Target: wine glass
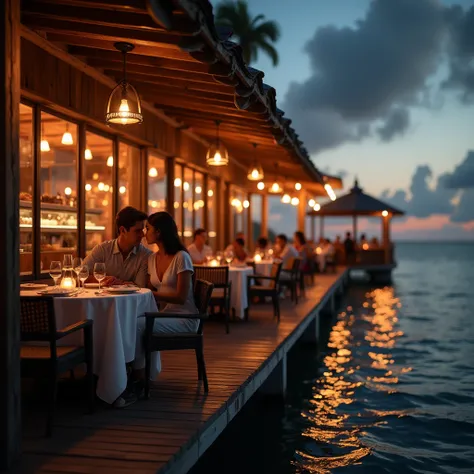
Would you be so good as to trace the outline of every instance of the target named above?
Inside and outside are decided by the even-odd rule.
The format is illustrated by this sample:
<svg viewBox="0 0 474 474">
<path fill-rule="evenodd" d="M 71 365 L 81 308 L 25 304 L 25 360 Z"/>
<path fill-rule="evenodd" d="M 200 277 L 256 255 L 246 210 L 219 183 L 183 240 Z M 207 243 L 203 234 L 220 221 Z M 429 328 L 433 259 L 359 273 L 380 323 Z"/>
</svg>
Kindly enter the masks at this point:
<svg viewBox="0 0 474 474">
<path fill-rule="evenodd" d="M 65 269 L 69 269 L 73 268 L 73 258 L 72 254 L 65 254 L 63 258 L 63 268 Z"/>
<path fill-rule="evenodd" d="M 73 269 L 76 274 L 76 278 L 78 278 L 79 273 L 82 267 L 82 262 L 83 262 L 82 258 L 78 257 L 77 257 L 73 259 Z"/>
<path fill-rule="evenodd" d="M 95 263 L 94 266 L 93 273 L 96 280 L 99 281 L 99 294 L 101 291 L 101 282 L 106 276 L 106 268 L 105 263 Z"/>
<path fill-rule="evenodd" d="M 62 274 L 62 270 L 61 263 L 60 261 L 52 261 L 50 265 L 49 275 L 53 278 L 55 284 L 54 289 L 58 289 L 58 284 L 57 282 L 59 278 L 60 278 Z"/>
<path fill-rule="evenodd" d="M 216 259 L 219 265 L 221 265 L 221 264 L 223 257 L 223 253 L 221 251 L 217 251 L 219 252 L 216 252 Z"/>
<path fill-rule="evenodd" d="M 87 265 L 82 265 L 78 273 L 78 277 L 80 281 L 81 283 L 82 281 L 82 286 L 84 289 L 84 284 L 87 279 L 89 276 L 89 269 Z"/>
<path fill-rule="evenodd" d="M 225 261 L 229 264 L 234 260 L 234 252 L 231 250 L 227 250 L 226 252 L 225 250 L 224 257 Z"/>
</svg>

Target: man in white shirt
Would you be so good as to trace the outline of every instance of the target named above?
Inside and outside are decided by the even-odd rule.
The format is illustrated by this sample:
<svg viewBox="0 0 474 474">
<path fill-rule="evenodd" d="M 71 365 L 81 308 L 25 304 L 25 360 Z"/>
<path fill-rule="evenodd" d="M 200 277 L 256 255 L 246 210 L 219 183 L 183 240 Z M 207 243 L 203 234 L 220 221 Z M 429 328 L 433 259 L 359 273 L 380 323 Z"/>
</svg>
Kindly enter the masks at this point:
<svg viewBox="0 0 474 474">
<path fill-rule="evenodd" d="M 187 249 L 189 253 L 194 264 L 200 264 L 205 263 L 207 255 L 212 256 L 212 248 L 206 244 L 207 238 L 207 234 L 206 230 L 202 228 L 197 228 L 194 233 L 194 239 L 193 244 L 189 245 Z"/>
<path fill-rule="evenodd" d="M 276 237 L 275 244 L 276 242 L 275 249 L 275 258 L 282 260 L 282 270 L 289 270 L 289 263 L 290 259 L 295 258 L 299 256 L 299 254 L 295 247 L 289 244 L 288 245 L 288 240 L 286 234 L 281 234 Z"/>
</svg>

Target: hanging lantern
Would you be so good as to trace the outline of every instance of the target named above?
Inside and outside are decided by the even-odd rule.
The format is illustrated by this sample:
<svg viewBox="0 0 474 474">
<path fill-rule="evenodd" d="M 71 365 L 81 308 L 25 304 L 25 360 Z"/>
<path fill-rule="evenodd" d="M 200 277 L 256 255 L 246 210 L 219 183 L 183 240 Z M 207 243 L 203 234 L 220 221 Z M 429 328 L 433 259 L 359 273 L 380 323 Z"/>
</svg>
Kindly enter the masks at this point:
<svg viewBox="0 0 474 474">
<path fill-rule="evenodd" d="M 258 163 L 256 155 L 256 151 L 257 145 L 256 143 L 253 143 L 254 151 L 254 163 L 251 167 L 248 172 L 247 177 L 250 181 L 260 181 L 264 178 L 264 174 L 263 169 Z"/>
<path fill-rule="evenodd" d="M 216 139 L 215 143 L 210 146 L 207 152 L 206 159 L 207 165 L 212 166 L 225 166 L 229 164 L 229 159 L 228 152 L 224 145 L 220 142 L 219 135 L 219 128 L 221 121 L 216 119 Z"/>
<path fill-rule="evenodd" d="M 302 187 L 301 183 L 297 182 L 294 187 L 295 187 L 295 190 L 299 191 L 303 188 Z"/>
<path fill-rule="evenodd" d="M 66 130 L 63 135 L 61 141 L 62 144 L 65 145 L 72 145 L 74 144 L 72 135 L 69 131 L 69 125 L 70 124 L 66 123 Z"/>
<path fill-rule="evenodd" d="M 123 53 L 123 78 L 112 91 L 108 100 L 106 116 L 106 122 L 109 124 L 116 124 L 127 125 L 141 123 L 143 122 L 143 118 L 140 99 L 136 90 L 126 79 L 126 54 L 134 49 L 134 45 L 124 42 L 118 42 L 114 44 L 115 48 Z"/>
<path fill-rule="evenodd" d="M 86 149 L 85 152 L 85 160 L 92 160 L 93 158 L 93 157 L 92 153 L 90 149 Z"/>
<path fill-rule="evenodd" d="M 281 193 L 282 190 L 278 182 L 275 180 L 270 188 L 269 187 L 269 192 L 275 194 Z"/>
</svg>

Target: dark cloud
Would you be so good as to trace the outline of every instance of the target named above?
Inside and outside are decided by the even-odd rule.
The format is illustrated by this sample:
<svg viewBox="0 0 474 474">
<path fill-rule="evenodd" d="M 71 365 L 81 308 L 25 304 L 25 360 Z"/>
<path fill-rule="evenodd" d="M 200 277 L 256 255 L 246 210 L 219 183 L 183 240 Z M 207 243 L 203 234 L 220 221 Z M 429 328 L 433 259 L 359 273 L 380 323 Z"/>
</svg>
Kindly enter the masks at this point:
<svg viewBox="0 0 474 474">
<path fill-rule="evenodd" d="M 460 223 L 469 222 L 474 220 L 474 188 L 472 189 L 466 189 L 462 191 L 459 202 L 455 208 L 453 215 L 451 217 L 451 221 L 456 223 Z"/>
<path fill-rule="evenodd" d="M 450 71 L 448 79 L 443 84 L 443 88 L 455 88 L 461 90 L 460 99 L 466 103 L 474 103 L 474 6 L 465 12 L 460 6 L 454 6 L 446 12 L 446 17 L 450 26 Z"/>
<path fill-rule="evenodd" d="M 312 74 L 304 83 L 291 83 L 285 101 L 285 108 L 303 138 L 309 150 L 313 152 L 325 148 L 333 147 L 343 142 L 359 140 L 369 135 L 371 123 L 384 122 L 378 133 L 386 140 L 404 131 L 408 125 L 408 113 L 402 111 L 410 104 L 418 104 L 424 100 L 425 80 L 435 71 L 439 61 L 442 42 L 446 28 L 445 8 L 433 0 L 373 0 L 370 5 L 367 15 L 355 28 L 337 28 L 330 26 L 318 29 L 305 48 L 311 62 Z"/>
<path fill-rule="evenodd" d="M 389 141 L 393 139 L 396 135 L 401 135 L 408 129 L 410 122 L 410 118 L 409 111 L 405 108 L 394 108 L 390 113 L 381 127 L 377 129 L 377 132 L 383 141 Z"/>
<path fill-rule="evenodd" d="M 464 160 L 460 164 L 456 166 L 455 170 L 451 173 L 448 176 L 445 183 L 446 187 L 455 189 L 470 188 L 474 188 L 474 151 L 472 150 L 467 152 L 467 154 Z"/>
</svg>

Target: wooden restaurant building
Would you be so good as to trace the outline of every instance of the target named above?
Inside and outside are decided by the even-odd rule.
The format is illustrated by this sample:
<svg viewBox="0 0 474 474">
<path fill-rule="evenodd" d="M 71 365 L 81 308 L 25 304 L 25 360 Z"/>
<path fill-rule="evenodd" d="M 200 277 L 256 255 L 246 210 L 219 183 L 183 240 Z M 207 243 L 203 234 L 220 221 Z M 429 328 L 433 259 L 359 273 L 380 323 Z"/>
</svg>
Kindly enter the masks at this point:
<svg viewBox="0 0 474 474">
<path fill-rule="evenodd" d="M 1 151 L 0 196 L 2 273 L 1 278 L 0 368 L 4 382 L 0 389 L 0 462 L 4 467 L 17 457 L 20 447 L 19 338 L 19 280 L 37 280 L 47 273 L 50 262 L 69 252 L 83 256 L 95 245 L 114 236 L 113 218 L 119 209 L 130 204 L 149 213 L 164 209 L 174 215 L 186 244 L 190 243 L 194 228 L 206 227 L 214 250 L 230 243 L 236 231 L 242 231 L 251 239 L 252 207 L 261 210 L 261 234 L 267 233 L 268 195 L 287 193 L 298 210 L 295 229 L 304 229 L 308 201 L 342 185 L 339 179 L 324 176 L 315 168 L 289 120 L 277 106 L 275 90 L 263 82 L 263 73 L 245 65 L 239 46 L 229 40 L 230 31 L 215 26 L 211 4 L 205 0 L 6 0 L 1 3 L 2 36 L 1 74 L 5 85 L 0 107 Z"/>
</svg>

